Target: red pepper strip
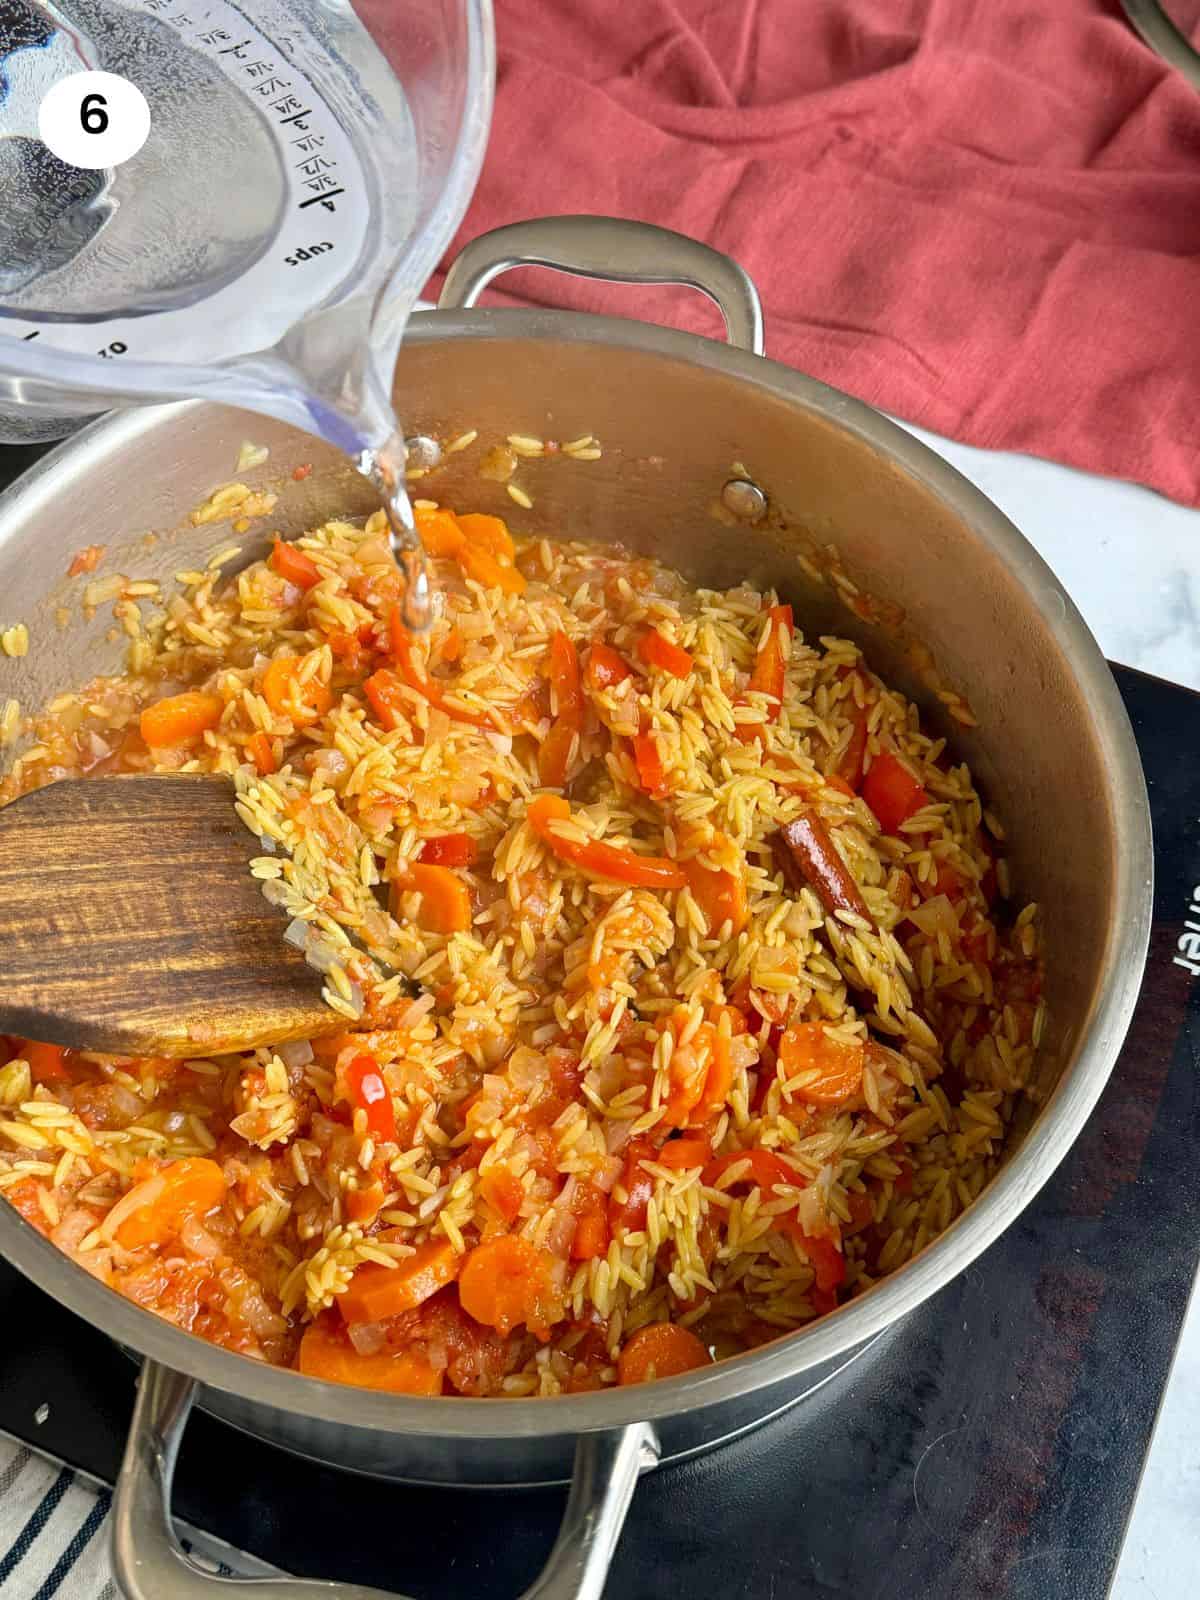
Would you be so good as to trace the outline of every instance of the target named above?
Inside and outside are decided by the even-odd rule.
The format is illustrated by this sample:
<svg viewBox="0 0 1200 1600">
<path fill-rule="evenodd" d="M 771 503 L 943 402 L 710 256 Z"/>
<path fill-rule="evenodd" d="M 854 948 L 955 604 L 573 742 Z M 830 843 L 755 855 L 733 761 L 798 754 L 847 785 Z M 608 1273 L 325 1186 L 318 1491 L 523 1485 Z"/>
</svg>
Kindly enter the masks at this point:
<svg viewBox="0 0 1200 1600">
<path fill-rule="evenodd" d="M 598 642 L 591 647 L 585 672 L 585 679 L 588 689 L 593 692 L 600 692 L 624 681 L 633 676 L 633 669 L 618 652 L 605 644 Z"/>
<path fill-rule="evenodd" d="M 33 1083 L 44 1084 L 70 1081 L 71 1075 L 66 1063 L 67 1050 L 56 1044 L 27 1040 L 22 1043 L 17 1054 L 28 1063 Z"/>
<path fill-rule="evenodd" d="M 702 1182 L 709 1187 L 727 1170 L 738 1162 L 749 1162 L 749 1169 L 743 1180 L 756 1184 L 769 1194 L 777 1184 L 805 1187 L 808 1181 L 776 1154 L 760 1149 L 727 1153 L 711 1162 L 702 1172 Z M 785 1213 L 774 1218 L 775 1226 L 784 1229 L 807 1256 L 813 1268 L 817 1290 L 827 1291 L 836 1288 L 845 1278 L 845 1258 L 832 1239 L 807 1234 L 793 1213 Z"/>
<path fill-rule="evenodd" d="M 784 692 L 787 656 L 784 647 L 784 638 L 790 638 L 793 627 L 793 613 L 790 605 L 768 607 L 766 636 L 757 654 L 748 685 L 748 690 L 770 696 L 773 703 L 767 707 L 763 719 L 752 723 L 737 723 L 735 731 L 740 742 L 751 742 L 762 737 L 765 723 L 778 720 Z"/>
<path fill-rule="evenodd" d="M 494 725 L 489 717 L 473 713 L 445 701 L 443 684 L 418 672 L 412 653 L 411 640 L 397 607 L 393 607 L 388 620 L 392 652 L 403 680 L 431 704 L 444 711 L 452 718 L 480 728 L 491 729 Z"/>
<path fill-rule="evenodd" d="M 693 667 L 693 659 L 689 652 L 668 639 L 656 628 L 649 628 L 638 641 L 638 653 L 646 664 L 657 667 L 670 675 L 680 679 L 687 678 Z"/>
<path fill-rule="evenodd" d="M 850 739 L 831 776 L 837 779 L 856 795 L 860 791 L 863 781 L 865 757 L 868 734 L 866 707 L 860 707 L 852 690 L 842 703 L 853 719 Z M 854 678 L 865 684 L 862 674 L 855 668 L 846 674 L 847 679 Z"/>
<path fill-rule="evenodd" d="M 274 571 L 288 582 L 306 591 L 322 580 L 322 572 L 308 555 L 293 545 L 282 541 L 276 536 L 269 562 Z"/>
<path fill-rule="evenodd" d="M 654 734 L 644 731 L 632 736 L 631 742 L 640 786 L 645 793 L 655 798 L 661 798 L 670 792 L 670 788 Z"/>
<path fill-rule="evenodd" d="M 863 782 L 862 795 L 877 819 L 883 833 L 895 834 L 903 823 L 930 803 L 930 796 L 897 757 L 886 751 L 875 756 Z"/>
<path fill-rule="evenodd" d="M 574 645 L 563 631 L 559 630 L 551 637 L 548 674 L 552 689 L 556 714 L 554 724 L 538 750 L 539 780 L 547 787 L 562 787 L 566 779 L 571 757 L 583 719 L 583 702 L 578 655 Z"/>
<path fill-rule="evenodd" d="M 375 1138 L 384 1141 L 395 1142 L 397 1137 L 395 1114 L 390 1095 L 376 1061 L 370 1055 L 362 1055 L 352 1059 L 345 1072 L 356 1106 L 365 1111 L 368 1128 Z"/>
<path fill-rule="evenodd" d="M 625 1165 L 618 1183 L 608 1201 L 608 1220 L 613 1233 L 619 1228 L 635 1232 L 645 1227 L 649 1200 L 653 1194 L 654 1180 L 643 1168 L 642 1162 L 657 1160 L 657 1151 L 652 1142 L 642 1135 L 630 1140 L 625 1151 Z M 622 1189 L 627 1197 L 623 1200 L 617 1199 L 616 1188 Z"/>
<path fill-rule="evenodd" d="M 431 837 L 422 844 L 418 858 L 422 864 L 456 867 L 471 866 L 478 857 L 478 847 L 474 839 L 463 832 Z"/>
<path fill-rule="evenodd" d="M 570 819 L 570 806 L 566 800 L 554 795 L 539 795 L 530 803 L 527 814 L 531 826 L 555 854 L 592 875 L 638 886 L 663 889 L 681 889 L 686 883 L 685 874 L 678 864 L 666 858 L 646 856 L 595 839 L 584 842 L 564 838 L 551 830 L 553 821 Z"/>
<path fill-rule="evenodd" d="M 549 677 L 555 698 L 555 715 L 558 720 L 567 720 L 577 727 L 582 719 L 583 705 L 578 654 L 573 643 L 563 631 L 559 630 L 552 635 L 549 651 Z"/>
<path fill-rule="evenodd" d="M 784 691 L 787 658 L 783 640 L 790 637 L 794 626 L 792 607 L 788 605 L 779 605 L 768 608 L 768 636 L 757 654 L 748 686 L 749 690 L 771 696 L 778 704 L 768 712 L 768 720 L 777 720 Z"/>
</svg>

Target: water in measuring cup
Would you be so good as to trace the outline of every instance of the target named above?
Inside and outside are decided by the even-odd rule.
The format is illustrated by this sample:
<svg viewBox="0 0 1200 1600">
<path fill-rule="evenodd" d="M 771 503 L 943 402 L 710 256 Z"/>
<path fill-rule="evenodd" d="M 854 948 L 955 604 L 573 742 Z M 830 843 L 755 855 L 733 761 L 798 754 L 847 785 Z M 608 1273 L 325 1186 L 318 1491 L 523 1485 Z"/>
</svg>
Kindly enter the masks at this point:
<svg viewBox="0 0 1200 1600">
<path fill-rule="evenodd" d="M 404 436 L 392 409 L 389 380 L 406 314 L 432 263 L 416 250 L 419 151 L 403 88 L 347 6 L 325 0 L 4 0 L 0 2 L 0 365 L 26 373 L 20 389 L 25 410 L 101 409 L 108 395 L 151 398 L 197 394 L 262 411 L 304 428 L 346 452 L 379 488 L 392 524 L 394 546 L 408 574 L 407 621 L 418 628 L 428 621 L 430 596 L 404 483 Z M 135 81 L 151 106 L 151 133 L 141 150 L 117 169 L 86 172 L 59 162 L 37 137 L 37 108 L 47 87 L 68 72 L 97 68 Z M 412 282 L 395 272 L 409 258 Z"/>
</svg>

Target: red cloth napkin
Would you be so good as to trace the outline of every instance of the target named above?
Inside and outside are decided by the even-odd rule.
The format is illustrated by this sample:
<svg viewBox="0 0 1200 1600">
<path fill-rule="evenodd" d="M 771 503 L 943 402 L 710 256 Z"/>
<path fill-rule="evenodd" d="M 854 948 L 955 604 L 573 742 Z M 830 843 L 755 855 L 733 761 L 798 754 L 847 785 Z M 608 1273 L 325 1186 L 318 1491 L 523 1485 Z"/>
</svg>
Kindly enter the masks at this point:
<svg viewBox="0 0 1200 1600">
<path fill-rule="evenodd" d="M 1148 484 L 1179 500 L 1200 504 L 1200 97 L 1141 43 L 1112 0 L 562 0 L 498 0 L 499 80 L 493 133 L 482 181 L 455 246 L 500 223 L 551 213 L 596 212 L 648 219 L 700 237 L 735 255 L 756 279 L 766 304 L 768 353 L 907 419 L 976 445 L 1019 450 Z M 502 298 L 635 315 L 718 334 L 719 322 L 689 290 L 615 289 L 542 271 L 506 277 Z M 1172 0 L 1177 22 L 1192 27 L 1200 0 Z"/>
</svg>

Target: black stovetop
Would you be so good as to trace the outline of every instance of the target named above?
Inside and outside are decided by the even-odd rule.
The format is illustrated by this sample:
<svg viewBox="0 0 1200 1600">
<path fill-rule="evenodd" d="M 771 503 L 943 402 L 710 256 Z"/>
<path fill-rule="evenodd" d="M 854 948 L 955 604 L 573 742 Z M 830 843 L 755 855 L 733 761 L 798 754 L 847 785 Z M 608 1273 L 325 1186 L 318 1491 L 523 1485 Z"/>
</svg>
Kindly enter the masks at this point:
<svg viewBox="0 0 1200 1600">
<path fill-rule="evenodd" d="M 701 1597 L 766 1600 L 1099 1600 L 1111 1580 L 1200 1256 L 1200 984 L 1174 959 L 1200 871 L 1200 696 L 1119 667 L 1115 673 L 1134 722 L 1151 789 L 1158 871 L 1152 951 L 1139 1009 L 1111 1084 L 1068 1159 L 1020 1220 L 969 1269 L 824 1390 L 740 1442 L 645 1478 L 639 1486 L 606 1589 L 607 1600 L 649 1600 L 675 1579 Z M 396 1587 L 423 1600 L 518 1594 L 534 1577 L 551 1545 L 564 1502 L 562 1492 L 410 1488 L 356 1478 L 298 1460 L 198 1415 L 188 1427 L 176 1486 L 175 1511 L 189 1522 L 292 1572 Z M 132 1365 L 109 1342 L 0 1263 L 0 1429 L 111 1483 L 132 1405 Z"/>
</svg>

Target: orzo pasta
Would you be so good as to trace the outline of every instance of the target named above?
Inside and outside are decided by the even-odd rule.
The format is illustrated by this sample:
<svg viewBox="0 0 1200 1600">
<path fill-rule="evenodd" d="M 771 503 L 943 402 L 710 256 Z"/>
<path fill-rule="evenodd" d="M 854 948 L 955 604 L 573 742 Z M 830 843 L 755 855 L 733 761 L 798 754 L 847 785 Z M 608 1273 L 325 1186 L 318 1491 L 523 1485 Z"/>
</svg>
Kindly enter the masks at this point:
<svg viewBox="0 0 1200 1600">
<path fill-rule="evenodd" d="M 229 578 L 214 562 L 132 639 L 128 671 L 58 699 L 35 724 L 37 744 L 0 787 L 1 800 L 56 778 L 116 771 L 215 771 L 233 776 L 241 817 L 263 841 L 253 870 L 324 977 L 334 1030 L 329 1036 L 219 1060 L 131 1060 L 0 1040 L 0 1189 L 28 1220 L 114 1289 L 210 1341 L 328 1378 L 407 1393 L 550 1394 L 671 1374 L 799 1328 L 906 1262 L 972 1202 L 997 1167 L 1010 1114 L 1029 1082 L 1041 1011 L 1036 911 L 1003 900 L 1004 861 L 969 774 L 844 640 L 803 640 L 787 605 L 747 588 L 709 592 L 619 548 L 512 538 L 500 518 L 453 514 L 423 502 L 417 515 L 444 597 L 429 635 L 411 639 L 395 621 L 400 580 L 381 523 L 330 523 Z"/>
</svg>

